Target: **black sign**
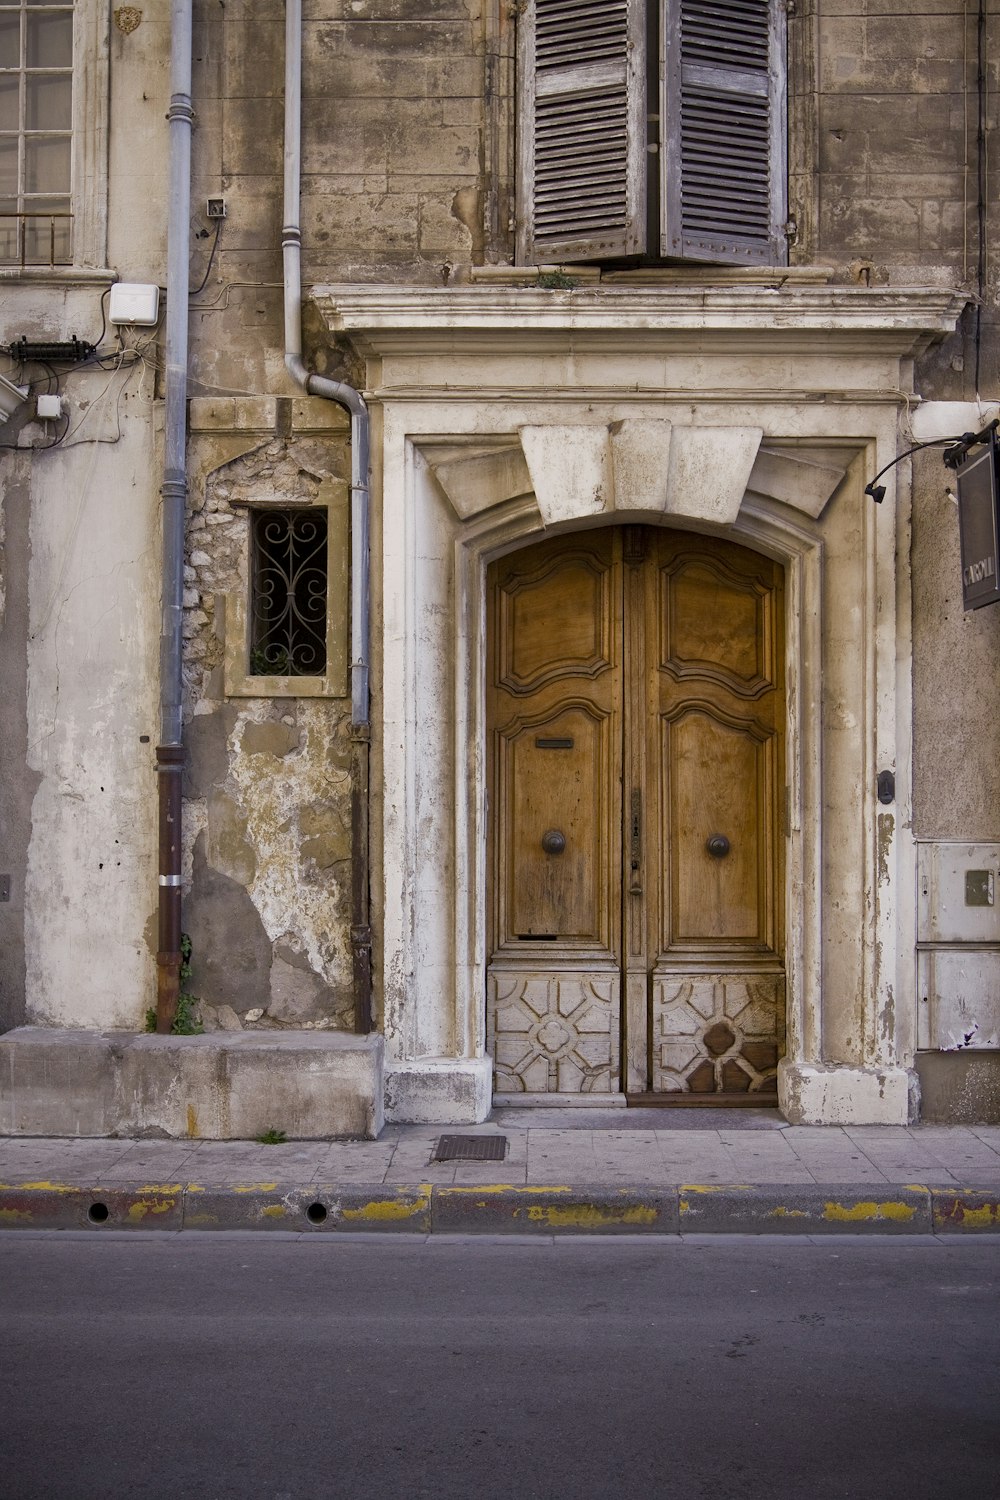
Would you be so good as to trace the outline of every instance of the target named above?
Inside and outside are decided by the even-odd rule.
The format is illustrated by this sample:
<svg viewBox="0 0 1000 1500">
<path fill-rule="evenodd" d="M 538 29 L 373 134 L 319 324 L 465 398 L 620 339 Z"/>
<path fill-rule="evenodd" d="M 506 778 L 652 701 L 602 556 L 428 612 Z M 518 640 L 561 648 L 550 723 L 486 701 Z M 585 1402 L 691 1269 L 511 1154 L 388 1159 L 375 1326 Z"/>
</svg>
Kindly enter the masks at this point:
<svg viewBox="0 0 1000 1500">
<path fill-rule="evenodd" d="M 1000 548 L 998 544 L 997 457 L 995 436 L 991 431 L 986 443 L 971 450 L 957 471 L 957 482 L 964 609 L 970 610 L 1000 601 Z"/>
</svg>

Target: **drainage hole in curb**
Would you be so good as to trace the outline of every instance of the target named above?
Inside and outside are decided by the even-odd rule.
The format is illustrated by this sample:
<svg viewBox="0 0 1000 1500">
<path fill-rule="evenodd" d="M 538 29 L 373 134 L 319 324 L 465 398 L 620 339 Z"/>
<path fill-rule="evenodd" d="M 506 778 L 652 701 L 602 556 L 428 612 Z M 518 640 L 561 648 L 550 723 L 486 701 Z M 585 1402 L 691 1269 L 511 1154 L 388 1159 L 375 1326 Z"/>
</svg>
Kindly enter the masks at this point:
<svg viewBox="0 0 1000 1500">
<path fill-rule="evenodd" d="M 109 1207 L 103 1202 L 93 1202 L 88 1211 L 88 1218 L 92 1223 L 99 1224 L 106 1222 L 110 1215 Z"/>
<path fill-rule="evenodd" d="M 317 1201 L 310 1204 L 306 1210 L 306 1215 L 310 1222 L 317 1224 L 322 1223 L 327 1218 L 328 1214 L 327 1207 L 322 1203 Z"/>
</svg>

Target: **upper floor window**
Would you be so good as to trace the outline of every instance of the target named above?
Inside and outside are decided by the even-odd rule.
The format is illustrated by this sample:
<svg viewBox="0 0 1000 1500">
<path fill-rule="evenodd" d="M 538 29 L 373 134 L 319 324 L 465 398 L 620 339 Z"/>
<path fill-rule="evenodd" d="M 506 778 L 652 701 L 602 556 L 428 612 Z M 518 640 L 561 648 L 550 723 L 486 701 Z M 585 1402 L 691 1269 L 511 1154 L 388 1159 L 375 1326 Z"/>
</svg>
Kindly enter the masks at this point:
<svg viewBox="0 0 1000 1500">
<path fill-rule="evenodd" d="M 72 197 L 74 81 L 74 6 L 54 0 L 0 0 L 0 263 L 30 266 L 67 264 L 73 260 Z"/>
<path fill-rule="evenodd" d="M 519 258 L 526 263 L 561 260 L 684 259 L 752 265 L 783 264 L 786 258 L 785 11 L 782 0 L 527 0 L 519 41 Z"/>
</svg>

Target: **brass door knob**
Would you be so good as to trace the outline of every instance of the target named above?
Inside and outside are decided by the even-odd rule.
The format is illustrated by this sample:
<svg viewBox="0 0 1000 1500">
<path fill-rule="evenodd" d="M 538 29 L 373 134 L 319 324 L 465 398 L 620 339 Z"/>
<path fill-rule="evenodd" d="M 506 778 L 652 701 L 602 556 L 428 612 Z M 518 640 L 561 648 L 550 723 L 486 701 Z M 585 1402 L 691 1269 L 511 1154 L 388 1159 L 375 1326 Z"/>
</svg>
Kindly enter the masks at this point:
<svg viewBox="0 0 1000 1500">
<path fill-rule="evenodd" d="M 545 832 L 541 840 L 541 846 L 546 853 L 552 855 L 562 854 L 566 847 L 566 836 L 559 830 L 552 829 Z"/>
</svg>

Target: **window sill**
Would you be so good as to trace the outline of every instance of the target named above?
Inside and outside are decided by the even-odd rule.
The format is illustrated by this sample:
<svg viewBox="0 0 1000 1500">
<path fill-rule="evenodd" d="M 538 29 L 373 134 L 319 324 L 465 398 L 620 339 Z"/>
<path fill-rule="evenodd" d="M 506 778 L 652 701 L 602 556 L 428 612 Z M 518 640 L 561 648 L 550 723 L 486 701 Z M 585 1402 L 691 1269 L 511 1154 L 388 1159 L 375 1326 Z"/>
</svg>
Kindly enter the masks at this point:
<svg viewBox="0 0 1000 1500">
<path fill-rule="evenodd" d="M 470 281 L 476 283 L 534 287 L 548 277 L 564 277 L 583 288 L 597 285 L 638 287 L 708 285 L 714 286 L 751 285 L 772 286 L 776 281 L 786 285 L 825 285 L 833 279 L 836 268 L 821 265 L 799 266 L 729 266 L 704 263 L 638 267 L 627 269 L 606 270 L 599 266 L 566 263 L 561 265 L 485 265 L 470 267 Z"/>
<path fill-rule="evenodd" d="M 36 266 L 0 265 L 0 283 L 22 283 L 28 285 L 74 285 L 113 284 L 119 280 L 119 272 L 109 268 L 94 268 L 68 265 L 64 266 Z"/>
<path fill-rule="evenodd" d="M 228 698 L 347 698 L 350 693 L 347 677 L 344 635 L 333 628 L 328 632 L 327 649 L 328 671 L 322 676 L 291 675 L 285 676 L 250 675 L 246 663 L 247 620 L 245 600 L 233 594 L 216 596 L 216 619 L 224 622 L 223 694 Z"/>
</svg>

